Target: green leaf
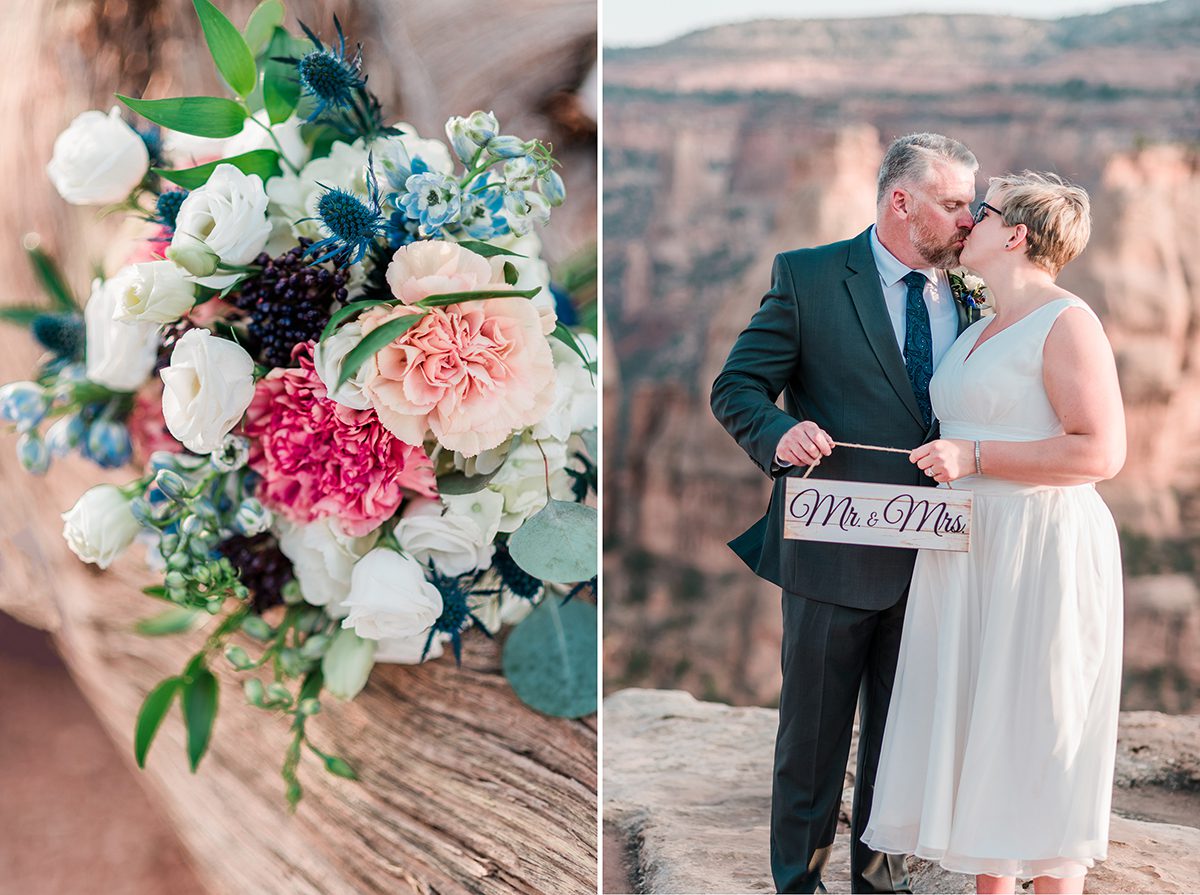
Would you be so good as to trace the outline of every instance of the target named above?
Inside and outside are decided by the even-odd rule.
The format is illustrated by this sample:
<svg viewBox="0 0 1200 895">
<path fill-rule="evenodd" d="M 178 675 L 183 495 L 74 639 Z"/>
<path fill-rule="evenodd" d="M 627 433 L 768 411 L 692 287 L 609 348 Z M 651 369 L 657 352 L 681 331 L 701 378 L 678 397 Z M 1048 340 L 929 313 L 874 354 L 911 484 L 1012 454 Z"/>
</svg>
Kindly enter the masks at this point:
<svg viewBox="0 0 1200 895">
<path fill-rule="evenodd" d="M 263 86 L 263 100 L 271 125 L 286 121 L 296 107 L 300 97 L 300 87 L 295 66 L 287 63 L 275 61 L 277 57 L 287 57 L 303 52 L 297 41 L 282 28 L 277 27 L 273 32 L 264 63 Z"/>
<path fill-rule="evenodd" d="M 153 585 L 142 588 L 142 593 L 146 595 L 158 598 L 165 599 L 167 598 L 167 592 L 165 587 L 160 585 Z"/>
<path fill-rule="evenodd" d="M 480 492 L 499 473 L 500 468 L 486 475 L 467 476 L 464 472 L 454 472 L 438 478 L 437 482 L 438 492 L 444 495 L 465 495 Z"/>
<path fill-rule="evenodd" d="M 427 308 L 448 306 L 468 301 L 485 299 L 510 297 L 531 298 L 541 291 L 541 287 L 536 287 L 526 290 L 498 289 L 479 290 L 431 295 L 415 303 L 415 306 Z"/>
<path fill-rule="evenodd" d="M 208 0 L 192 0 L 203 30 L 205 38 L 217 69 L 228 84 L 239 96 L 246 97 L 254 88 L 257 77 L 254 56 L 242 35 L 223 13 Z"/>
<path fill-rule="evenodd" d="M 285 8 L 282 0 L 262 0 L 251 14 L 243 31 L 243 37 L 252 54 L 259 55 L 268 44 L 276 27 L 282 26 L 285 16 Z"/>
<path fill-rule="evenodd" d="M 135 625 L 135 629 L 138 633 L 148 636 L 161 636 L 179 633 L 189 630 L 194 624 L 200 613 L 194 610 L 181 607 L 174 607 L 152 617 L 138 621 Z"/>
<path fill-rule="evenodd" d="M 27 249 L 27 254 L 38 282 L 59 310 L 72 312 L 79 310 L 79 305 L 55 261 L 46 252 L 35 246 Z"/>
<path fill-rule="evenodd" d="M 257 174 L 265 182 L 280 173 L 280 158 L 277 151 L 270 149 L 258 149 L 227 158 L 214 161 L 195 167 L 184 169 L 151 168 L 154 173 L 186 189 L 191 190 L 203 186 L 217 166 L 223 164 L 230 164 L 247 174 Z"/>
<path fill-rule="evenodd" d="M 182 706 L 187 729 L 187 745 L 190 768 L 194 773 L 208 747 L 218 707 L 218 689 L 217 680 L 207 668 L 201 667 L 190 680 L 185 683 L 182 695 Z"/>
<path fill-rule="evenodd" d="M 323 341 L 332 336 L 342 323 L 369 307 L 384 303 L 393 305 L 399 303 L 398 299 L 375 298 L 354 301 L 333 313 L 329 321 L 322 332 L 318 341 Z"/>
<path fill-rule="evenodd" d="M 597 704 L 597 612 L 595 604 L 575 600 L 560 606 L 557 597 L 549 595 L 513 630 L 505 642 L 502 663 L 503 671 L 519 699 L 536 710 L 555 717 L 576 718 L 596 712 Z"/>
<path fill-rule="evenodd" d="M 45 308 L 34 305 L 12 305 L 0 307 L 0 321 L 6 322 L 28 328 L 32 326 L 35 319 L 47 313 Z"/>
<path fill-rule="evenodd" d="M 519 279 L 519 273 L 513 262 L 505 261 L 503 267 L 503 274 L 505 282 L 509 285 L 516 285 Z"/>
<path fill-rule="evenodd" d="M 391 320 L 381 325 L 366 335 L 343 359 L 338 381 L 338 388 L 355 375 L 360 367 L 380 350 L 412 328 L 426 316 L 424 313 L 409 315 Z"/>
<path fill-rule="evenodd" d="M 323 686 L 324 682 L 323 673 L 319 670 L 315 670 L 307 674 L 300 691 L 298 695 L 298 700 L 313 699 L 317 698 Z"/>
<path fill-rule="evenodd" d="M 527 520 L 510 538 L 509 547 L 512 558 L 521 569 L 536 578 L 557 583 L 570 583 L 588 580 L 597 574 L 597 531 L 598 515 L 595 508 L 576 503 L 551 499 L 544 508 Z"/>
<path fill-rule="evenodd" d="M 149 748 L 182 682 L 180 677 L 169 677 L 161 682 L 148 694 L 139 711 L 135 728 L 135 758 L 139 768 L 144 768 Z"/>
<path fill-rule="evenodd" d="M 214 138 L 222 138 L 234 136 L 241 132 L 247 115 L 246 109 L 233 100 L 216 97 L 189 97 L 153 100 L 135 99 L 117 94 L 117 98 L 135 112 L 147 119 L 166 128 L 191 135 Z"/>
<path fill-rule="evenodd" d="M 566 345 L 578 356 L 582 359 L 586 368 L 592 373 L 592 367 L 596 359 L 589 357 L 578 340 L 568 327 L 559 322 L 552 334 Z M 591 380 L 594 382 L 594 373 Z"/>
<path fill-rule="evenodd" d="M 324 757 L 325 766 L 328 772 L 337 776 L 347 779 L 356 781 L 359 779 L 351 766 L 344 760 L 335 756 L 330 755 Z"/>
<path fill-rule="evenodd" d="M 484 242 L 471 240 L 458 241 L 458 245 L 483 257 L 508 256 L 525 258 L 525 256 L 507 249 Z"/>
</svg>

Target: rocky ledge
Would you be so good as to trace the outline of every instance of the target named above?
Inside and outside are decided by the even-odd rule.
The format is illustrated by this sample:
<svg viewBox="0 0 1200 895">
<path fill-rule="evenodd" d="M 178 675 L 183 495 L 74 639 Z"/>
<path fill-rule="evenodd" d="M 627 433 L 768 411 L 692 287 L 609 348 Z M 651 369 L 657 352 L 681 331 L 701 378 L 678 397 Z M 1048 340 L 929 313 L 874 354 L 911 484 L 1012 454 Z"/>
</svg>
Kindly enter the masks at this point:
<svg viewBox="0 0 1200 895">
<path fill-rule="evenodd" d="M 702 702 L 682 691 L 625 689 L 604 700 L 604 755 L 605 893 L 773 893 L 769 870 L 768 827 L 772 758 L 777 712 L 763 708 L 738 708 Z M 1200 716 L 1175 716 L 1149 712 L 1128 712 L 1121 715 L 1109 857 L 1088 875 L 1087 893 L 1200 893 Z M 909 859 L 916 893 L 972 893 L 975 880 L 921 860 Z M 847 817 L 842 816 L 827 885 L 829 892 L 849 892 Z M 845 808 L 852 802 L 854 756 L 846 777 Z"/>
</svg>

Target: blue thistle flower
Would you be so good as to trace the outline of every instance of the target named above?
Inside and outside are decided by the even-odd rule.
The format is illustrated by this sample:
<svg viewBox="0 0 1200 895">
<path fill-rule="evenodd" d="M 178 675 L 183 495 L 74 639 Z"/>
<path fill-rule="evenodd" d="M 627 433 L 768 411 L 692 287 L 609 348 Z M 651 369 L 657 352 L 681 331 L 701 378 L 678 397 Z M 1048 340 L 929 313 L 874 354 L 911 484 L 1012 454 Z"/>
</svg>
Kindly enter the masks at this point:
<svg viewBox="0 0 1200 895">
<path fill-rule="evenodd" d="M 186 190 L 170 190 L 160 194 L 156 200 L 155 211 L 151 221 L 174 230 L 178 213 L 183 202 L 190 193 Z"/>
<path fill-rule="evenodd" d="M 295 63 L 300 83 L 305 95 L 315 97 L 318 103 L 306 121 L 315 121 L 332 108 L 336 110 L 353 110 L 355 106 L 356 92 L 365 88 L 366 80 L 361 74 L 361 45 L 357 46 L 352 56 L 347 56 L 345 36 L 338 18 L 334 15 L 334 21 L 338 36 L 338 45 L 326 48 L 319 38 L 301 21 L 300 26 L 316 48 L 300 59 L 288 58 L 281 60 Z"/>
<path fill-rule="evenodd" d="M 59 358 L 70 360 L 80 360 L 84 357 L 85 339 L 84 323 L 81 315 L 73 313 L 38 314 L 34 319 L 31 329 L 36 340 Z"/>
<path fill-rule="evenodd" d="M 378 187 L 369 155 L 367 169 L 368 201 L 364 202 L 361 198 L 341 188 L 333 188 L 320 184 L 326 191 L 318 201 L 317 218 L 330 235 L 310 246 L 303 254 L 315 257 L 309 264 L 315 265 L 331 259 L 340 259 L 340 266 L 345 267 L 361 260 L 375 245 L 375 240 L 387 227 L 380 204 Z"/>
<path fill-rule="evenodd" d="M 486 593 L 472 590 L 480 577 L 476 572 L 460 576 L 448 576 L 438 572 L 431 561 L 428 579 L 440 592 L 443 602 L 443 611 L 431 628 L 422 652 L 421 661 L 425 659 L 436 634 L 449 634 L 456 662 L 461 666 L 462 633 L 473 626 L 484 632 L 491 639 L 491 634 L 469 607 L 468 598 L 473 594 L 481 595 Z"/>
</svg>

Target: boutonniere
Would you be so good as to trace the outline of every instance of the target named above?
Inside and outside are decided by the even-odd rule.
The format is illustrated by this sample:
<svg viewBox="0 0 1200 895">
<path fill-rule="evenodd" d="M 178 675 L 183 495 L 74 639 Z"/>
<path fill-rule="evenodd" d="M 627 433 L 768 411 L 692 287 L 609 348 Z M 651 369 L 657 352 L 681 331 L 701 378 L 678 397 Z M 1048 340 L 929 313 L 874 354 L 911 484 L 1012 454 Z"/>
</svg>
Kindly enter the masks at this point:
<svg viewBox="0 0 1200 895">
<path fill-rule="evenodd" d="M 986 285 L 983 279 L 962 269 L 955 271 L 948 271 L 948 276 L 954 298 L 964 303 L 967 307 L 982 311 L 990 307 Z"/>
</svg>

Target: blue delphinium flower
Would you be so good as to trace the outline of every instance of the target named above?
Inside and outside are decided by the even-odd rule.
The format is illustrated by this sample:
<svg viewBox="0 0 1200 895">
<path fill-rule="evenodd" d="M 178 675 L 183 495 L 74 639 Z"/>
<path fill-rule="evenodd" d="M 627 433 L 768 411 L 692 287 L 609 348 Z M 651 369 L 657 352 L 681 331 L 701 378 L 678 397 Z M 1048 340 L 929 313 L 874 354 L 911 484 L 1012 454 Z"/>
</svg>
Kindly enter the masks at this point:
<svg viewBox="0 0 1200 895">
<path fill-rule="evenodd" d="M 331 188 L 319 183 L 326 191 L 318 201 L 317 218 L 330 235 L 310 246 L 304 254 L 313 256 L 312 265 L 337 258 L 342 268 L 358 262 L 374 247 L 376 238 L 386 229 L 386 222 L 380 206 L 378 185 L 374 175 L 372 161 L 369 156 L 367 167 L 368 201 L 364 201 L 354 194 L 340 188 Z"/>
<path fill-rule="evenodd" d="M 346 53 L 346 39 L 339 21 L 335 15 L 334 21 L 338 36 L 338 46 L 326 48 L 317 36 L 301 21 L 301 27 L 317 49 L 295 61 L 299 78 L 304 94 L 316 98 L 317 104 L 306 120 L 311 122 L 321 117 L 330 108 L 349 111 L 355 108 L 356 91 L 365 87 L 366 79 L 361 76 L 361 46 L 357 47 L 353 55 L 348 57 Z"/>
<path fill-rule="evenodd" d="M 431 628 L 421 655 L 421 662 L 425 659 L 436 634 L 449 634 L 456 663 L 461 665 L 462 633 L 473 625 L 491 638 L 491 634 L 470 608 L 467 600 L 471 595 L 494 594 L 499 591 L 474 591 L 479 575 L 475 573 L 459 576 L 448 576 L 441 573 L 430 562 L 428 579 L 438 590 L 442 597 L 443 611 Z"/>
<path fill-rule="evenodd" d="M 481 187 L 474 187 L 467 190 L 462 197 L 460 216 L 460 224 L 472 239 L 486 240 L 509 233 L 510 229 L 507 220 L 504 216 L 504 194 L 499 184 L 491 185 L 481 184 Z M 480 183 L 484 178 L 477 178 L 476 183 Z"/>
<path fill-rule="evenodd" d="M 400 198 L 399 202 L 410 219 L 419 221 L 423 234 L 432 235 L 440 232 L 441 228 L 457 219 L 461 209 L 461 190 L 456 180 L 450 176 L 434 172 L 410 175 L 405 184 L 407 194 Z"/>
<path fill-rule="evenodd" d="M 132 446 L 128 430 L 125 425 L 115 421 L 102 418 L 92 423 L 85 442 L 85 455 L 103 468 L 117 468 L 127 463 L 132 455 Z"/>
</svg>

